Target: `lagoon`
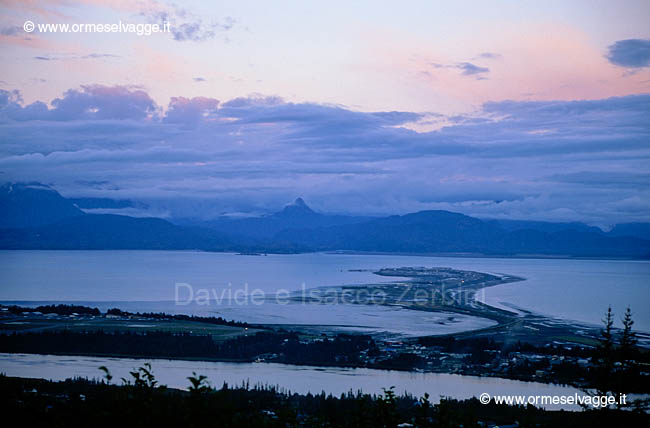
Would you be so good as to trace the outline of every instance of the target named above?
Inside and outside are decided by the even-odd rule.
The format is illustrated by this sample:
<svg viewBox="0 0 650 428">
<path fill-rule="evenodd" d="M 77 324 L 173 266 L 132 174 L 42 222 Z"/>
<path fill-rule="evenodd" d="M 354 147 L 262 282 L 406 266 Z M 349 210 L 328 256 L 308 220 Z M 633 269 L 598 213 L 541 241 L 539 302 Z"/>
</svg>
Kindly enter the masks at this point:
<svg viewBox="0 0 650 428">
<path fill-rule="evenodd" d="M 474 397 L 484 393 L 502 395 L 584 395 L 579 389 L 568 386 L 519 381 L 499 378 L 367 369 L 363 368 L 340 368 L 288 365 L 272 363 L 243 363 L 209 362 L 155 359 L 143 360 L 120 358 L 15 354 L 0 354 L 0 371 L 9 376 L 63 380 L 74 377 L 101 378 L 103 373 L 97 368 L 103 365 L 109 369 L 114 379 L 129 378 L 129 371 L 150 361 L 157 380 L 168 387 L 184 389 L 189 387 L 188 377 L 194 372 L 207 376 L 211 386 L 220 388 L 225 382 L 231 386 L 276 386 L 283 390 L 302 394 L 323 392 L 337 396 L 344 393 L 360 391 L 371 394 L 381 394 L 386 387 L 394 386 L 398 395 L 407 392 L 417 397 L 429 392 L 431 402 L 438 403 L 441 396 L 462 399 Z M 580 410 L 576 405 L 548 405 L 548 409 Z"/>
</svg>

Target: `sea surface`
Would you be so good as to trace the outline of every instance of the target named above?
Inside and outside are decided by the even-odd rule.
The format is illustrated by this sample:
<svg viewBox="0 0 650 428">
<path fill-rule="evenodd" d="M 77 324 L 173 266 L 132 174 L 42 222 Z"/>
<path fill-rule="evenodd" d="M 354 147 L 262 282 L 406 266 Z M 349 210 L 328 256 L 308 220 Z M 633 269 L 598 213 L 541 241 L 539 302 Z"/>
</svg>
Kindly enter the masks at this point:
<svg viewBox="0 0 650 428">
<path fill-rule="evenodd" d="M 524 277 L 524 281 L 490 287 L 479 293 L 478 298 L 489 304 L 508 308 L 517 307 L 552 317 L 597 325 L 610 304 L 618 320 L 627 306 L 633 310 L 636 329 L 650 333 L 650 261 L 553 259 L 478 258 L 316 253 L 291 255 L 245 255 L 184 251 L 0 251 L 0 300 L 34 304 L 38 302 L 79 302 L 92 303 L 101 308 L 118 307 L 136 311 L 160 311 L 223 316 L 227 318 L 261 323 L 338 325 L 370 331 L 385 330 L 410 335 L 446 333 L 490 326 L 494 322 L 484 319 L 441 312 L 429 313 L 392 307 L 361 305 L 311 305 L 279 304 L 269 297 L 314 287 L 389 282 L 396 279 L 374 275 L 371 271 L 386 267 L 440 266 L 491 273 L 501 273 Z M 248 299 L 243 305 L 233 301 L 232 297 L 254 294 L 264 297 L 264 304 L 258 305 Z M 209 305 L 196 304 L 202 291 L 217 299 L 230 296 L 217 305 L 213 298 Z M 194 300 L 188 305 L 177 305 L 189 300 L 191 290 Z"/>
</svg>

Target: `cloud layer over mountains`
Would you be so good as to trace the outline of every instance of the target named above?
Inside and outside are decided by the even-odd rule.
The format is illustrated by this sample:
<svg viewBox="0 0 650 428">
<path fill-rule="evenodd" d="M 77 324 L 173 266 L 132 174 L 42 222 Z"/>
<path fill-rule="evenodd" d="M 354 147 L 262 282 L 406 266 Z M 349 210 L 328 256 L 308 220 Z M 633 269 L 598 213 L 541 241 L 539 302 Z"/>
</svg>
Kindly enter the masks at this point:
<svg viewBox="0 0 650 428">
<path fill-rule="evenodd" d="M 165 108 L 155 103 L 142 87 L 91 85 L 69 90 L 57 99 L 25 105 L 19 92 L 0 90 L 0 176 L 2 181 L 39 181 L 53 186 L 66 196 L 129 199 L 146 202 L 151 215 L 207 218 L 226 213 L 273 211 L 297 196 L 303 196 L 320 211 L 362 214 L 406 213 L 423 209 L 445 209 L 483 217 L 553 220 L 578 220 L 601 225 L 624 222 L 650 220 L 650 94 L 588 101 L 486 102 L 473 115 L 445 117 L 434 113 L 392 112 L 358 112 L 342 106 L 307 103 L 288 103 L 278 97 L 254 96 L 229 100 L 176 97 Z M 445 125 L 426 132 L 414 131 L 430 123 Z"/>
</svg>

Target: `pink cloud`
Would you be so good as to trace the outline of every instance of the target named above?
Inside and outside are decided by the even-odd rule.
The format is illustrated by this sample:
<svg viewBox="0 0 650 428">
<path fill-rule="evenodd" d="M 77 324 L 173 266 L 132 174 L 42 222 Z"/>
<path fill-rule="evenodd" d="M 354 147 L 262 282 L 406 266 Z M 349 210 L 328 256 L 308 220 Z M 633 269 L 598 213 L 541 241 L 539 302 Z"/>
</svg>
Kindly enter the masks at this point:
<svg viewBox="0 0 650 428">
<path fill-rule="evenodd" d="M 421 40 L 413 40 L 411 36 L 394 34 L 390 38 L 385 35 L 367 40 L 371 49 L 366 50 L 370 56 L 360 67 L 369 77 L 373 74 L 393 81 L 395 86 L 403 88 L 402 93 L 411 93 L 424 100 L 436 100 L 445 107 L 459 102 L 477 105 L 489 100 L 526 100 L 530 99 L 547 100 L 596 99 L 615 96 L 621 96 L 646 92 L 650 71 L 644 70 L 634 74 L 625 73 L 611 64 L 604 56 L 604 48 L 597 45 L 584 33 L 572 27 L 556 25 L 540 25 L 535 28 L 513 26 L 509 30 L 489 31 L 484 38 L 475 33 L 462 40 L 448 40 L 444 46 Z M 495 58 L 476 57 L 476 53 L 484 51 L 496 52 L 499 56 Z M 467 67 L 479 72 L 468 74 Z"/>
</svg>

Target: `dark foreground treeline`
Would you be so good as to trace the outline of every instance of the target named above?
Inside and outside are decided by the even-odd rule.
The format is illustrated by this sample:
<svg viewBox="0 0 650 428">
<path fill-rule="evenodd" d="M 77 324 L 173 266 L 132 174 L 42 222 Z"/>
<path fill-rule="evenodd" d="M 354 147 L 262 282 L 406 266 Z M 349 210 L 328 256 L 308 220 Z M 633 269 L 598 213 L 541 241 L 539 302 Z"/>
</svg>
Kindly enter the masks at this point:
<svg viewBox="0 0 650 428">
<path fill-rule="evenodd" d="M 284 427 L 394 428 L 398 426 L 429 427 L 482 427 L 517 423 L 519 427 L 571 427 L 650 426 L 650 417 L 645 413 L 609 409 L 589 410 L 581 412 L 545 411 L 532 407 L 480 404 L 478 400 L 443 400 L 440 404 L 432 405 L 427 397 L 396 396 L 390 389 L 380 396 L 349 393 L 341 396 L 285 394 L 270 387 L 251 389 L 224 385 L 221 389 L 209 388 L 202 376 L 195 375 L 189 379 L 190 391 L 173 390 L 158 386 L 149 366 L 145 366 L 132 373 L 132 380 L 123 380 L 122 386 L 82 379 L 54 382 L 35 379 L 12 378 L 0 375 L 0 411 L 5 421 L 15 421 L 26 427 L 156 427 Z"/>
<path fill-rule="evenodd" d="M 324 336 L 322 340 L 302 342 L 296 333 L 288 332 L 264 332 L 243 336 L 220 342 L 216 342 L 208 335 L 154 331 L 138 333 L 93 331 L 89 332 L 75 332 L 66 330 L 32 333 L 15 333 L 7 335 L 0 335 L 0 352 L 13 353 L 59 354 L 78 355 L 108 355 L 159 358 L 176 358 L 219 359 L 245 361 L 251 361 L 261 356 L 268 360 L 290 364 L 323 365 L 340 365 L 353 366 L 359 364 L 362 353 L 379 354 L 377 347 L 371 336 L 340 334 L 331 339 Z"/>
</svg>

